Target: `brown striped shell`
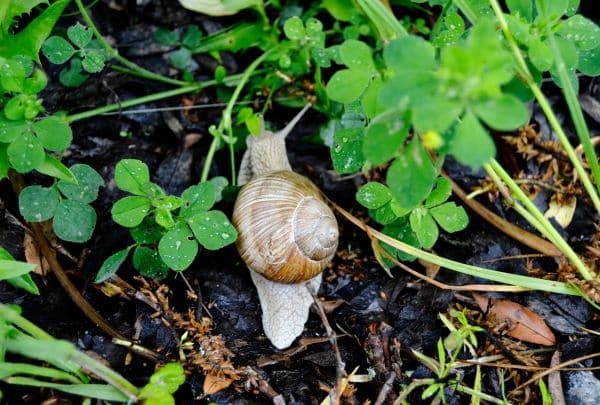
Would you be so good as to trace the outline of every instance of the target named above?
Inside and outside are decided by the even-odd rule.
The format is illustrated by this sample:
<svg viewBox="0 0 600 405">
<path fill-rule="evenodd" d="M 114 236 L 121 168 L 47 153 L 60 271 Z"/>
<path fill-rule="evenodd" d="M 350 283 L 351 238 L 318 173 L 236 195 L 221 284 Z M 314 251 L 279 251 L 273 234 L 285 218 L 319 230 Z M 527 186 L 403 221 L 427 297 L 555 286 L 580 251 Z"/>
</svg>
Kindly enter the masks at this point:
<svg viewBox="0 0 600 405">
<path fill-rule="evenodd" d="M 237 248 L 247 266 L 272 281 L 283 283 L 295 283 L 311 279 L 324 270 L 334 256 L 338 243 L 338 225 L 333 213 L 321 198 L 318 188 L 309 179 L 290 171 L 279 171 L 254 178 L 241 189 L 234 206 L 232 221 L 238 231 Z"/>
</svg>

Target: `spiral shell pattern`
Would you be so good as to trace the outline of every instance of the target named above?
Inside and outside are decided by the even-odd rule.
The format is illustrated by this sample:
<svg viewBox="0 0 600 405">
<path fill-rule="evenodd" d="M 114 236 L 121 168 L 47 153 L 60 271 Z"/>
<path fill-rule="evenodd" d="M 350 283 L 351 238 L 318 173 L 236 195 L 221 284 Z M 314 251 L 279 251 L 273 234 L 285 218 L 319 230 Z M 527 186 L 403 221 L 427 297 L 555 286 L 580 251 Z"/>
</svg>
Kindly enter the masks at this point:
<svg viewBox="0 0 600 405">
<path fill-rule="evenodd" d="M 272 281 L 283 283 L 295 283 L 311 279 L 324 270 L 331 260 L 337 248 L 339 232 L 337 222 L 331 210 L 321 198 L 318 188 L 309 179 L 290 171 L 279 171 L 255 178 L 242 188 L 235 203 L 232 221 L 238 232 L 237 248 L 244 262 L 252 269 Z"/>
</svg>

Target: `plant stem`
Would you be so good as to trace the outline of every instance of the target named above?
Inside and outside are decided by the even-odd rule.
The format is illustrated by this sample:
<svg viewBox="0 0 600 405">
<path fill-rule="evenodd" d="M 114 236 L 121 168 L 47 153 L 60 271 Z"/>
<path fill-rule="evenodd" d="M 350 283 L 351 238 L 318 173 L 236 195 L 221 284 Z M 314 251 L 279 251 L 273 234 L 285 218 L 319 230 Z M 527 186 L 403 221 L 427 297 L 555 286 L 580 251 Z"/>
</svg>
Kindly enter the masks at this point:
<svg viewBox="0 0 600 405">
<path fill-rule="evenodd" d="M 110 56 L 129 68 L 137 72 L 144 77 L 155 80 L 174 85 L 185 86 L 189 84 L 187 82 L 166 77 L 148 70 L 134 63 L 119 55 L 118 51 L 111 46 L 98 30 L 82 2 L 82 0 L 74 0 L 82 16 L 87 24 L 92 30 L 96 38 L 110 55 Z"/>
<path fill-rule="evenodd" d="M 37 326 L 22 316 L 15 310 L 9 306 L 4 304 L 0 304 L 0 319 L 8 320 L 9 321 L 21 329 L 35 338 L 42 340 L 49 340 L 53 339 L 53 337 Z"/>
<path fill-rule="evenodd" d="M 256 69 L 265 59 L 274 48 L 262 54 L 251 63 L 241 75 L 240 79 L 223 113 L 221 122 L 213 135 L 213 139 L 210 146 L 203 168 L 201 178 L 201 182 L 207 181 L 209 171 L 217 148 L 222 139 L 223 132 L 226 131 L 229 141 L 228 141 L 230 153 L 231 169 L 231 184 L 236 185 L 236 177 L 233 136 L 232 121 L 232 110 L 240 95 L 243 88 Z"/>
<path fill-rule="evenodd" d="M 496 160 L 492 160 L 489 164 L 483 165 L 487 172 L 494 171 L 510 189 L 514 196 L 524 205 L 527 210 L 534 218 L 538 225 L 532 224 L 537 227 L 539 226 L 546 232 L 543 232 L 558 247 L 578 270 L 585 280 L 593 280 L 594 276 L 588 269 L 581 259 L 577 255 L 570 246 L 555 229 L 550 222 L 539 210 Z"/>
<path fill-rule="evenodd" d="M 588 175 L 576 154 L 550 105 L 540 88 L 535 82 L 523 56 L 508 26 L 497 0 L 489 0 L 514 56 L 523 79 L 533 93 L 565 151 L 592 201 L 596 209 L 600 214 L 600 198 Z M 565 92 L 567 103 L 577 103 L 572 87 L 570 96 Z M 572 116 L 574 122 L 576 126 L 580 125 L 585 127 L 585 120 Z M 586 157 L 589 161 L 588 153 L 593 153 L 593 148 L 590 142 L 586 147 L 592 151 L 586 150 Z M 600 168 L 597 173 L 593 173 L 600 188 Z M 579 135 L 585 150 L 586 144 L 583 139 L 585 137 L 583 133 Z M 561 79 L 565 83 L 564 88 L 570 87 L 569 81 Z M 597 158 L 591 158 L 598 165 Z M 589 133 L 587 133 L 587 139 L 589 142 Z M 590 161 L 590 166 L 594 165 Z"/>
<path fill-rule="evenodd" d="M 150 102 L 172 97 L 178 95 L 194 92 L 201 90 L 206 83 L 199 83 L 194 85 L 189 85 L 174 89 L 156 93 L 141 97 L 125 101 L 120 103 L 116 103 L 96 108 L 68 116 L 67 120 L 69 123 L 99 115 L 105 113 L 110 112 L 129 107 Z"/>
</svg>

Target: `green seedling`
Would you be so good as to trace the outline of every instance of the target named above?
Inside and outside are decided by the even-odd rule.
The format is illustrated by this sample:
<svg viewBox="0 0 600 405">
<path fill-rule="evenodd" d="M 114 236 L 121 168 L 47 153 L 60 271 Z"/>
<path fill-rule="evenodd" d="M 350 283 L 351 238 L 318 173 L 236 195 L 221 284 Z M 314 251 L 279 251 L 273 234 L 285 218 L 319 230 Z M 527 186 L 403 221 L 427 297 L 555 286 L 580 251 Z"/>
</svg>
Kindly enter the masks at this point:
<svg viewBox="0 0 600 405">
<path fill-rule="evenodd" d="M 222 178 L 218 178 L 192 186 L 185 190 L 180 197 L 167 195 L 159 186 L 151 182 L 149 169 L 143 162 L 133 159 L 124 159 L 117 164 L 115 172 L 115 182 L 118 188 L 132 194 L 117 201 L 111 211 L 114 222 L 131 229 L 134 244 L 112 255 L 104 262 L 96 278 L 96 282 L 101 282 L 114 274 L 126 259 L 130 251 L 134 248 L 133 265 L 142 274 L 156 278 L 165 278 L 168 268 L 179 272 L 188 268 L 198 253 L 199 244 L 207 250 L 217 250 L 234 242 L 237 237 L 237 232 L 223 212 L 210 209 L 220 198 L 221 191 L 226 184 Z"/>
<path fill-rule="evenodd" d="M 192 55 L 192 50 L 198 48 L 202 43 L 202 33 L 197 25 L 189 25 L 181 37 L 181 30 L 174 30 L 170 31 L 164 28 L 159 28 L 154 34 L 154 39 L 161 45 L 172 47 L 179 48 L 167 54 L 170 63 L 176 68 L 184 72 L 184 76 L 190 76 L 189 69 L 193 62 Z"/>
<path fill-rule="evenodd" d="M 67 29 L 67 36 L 68 40 L 60 36 L 51 36 L 44 43 L 41 50 L 46 57 L 51 63 L 61 65 L 71 61 L 70 65 L 62 69 L 59 75 L 59 79 L 62 84 L 69 87 L 76 87 L 82 84 L 88 77 L 86 73 L 100 73 L 104 68 L 105 64 L 109 57 L 98 40 L 93 40 L 93 31 L 79 22 Z"/>
<path fill-rule="evenodd" d="M 105 184 L 103 178 L 90 166 L 83 164 L 76 164 L 69 169 L 74 177 L 74 182 L 61 180 L 49 187 L 44 187 L 37 185 L 25 187 L 19 195 L 19 209 L 22 216 L 29 222 L 40 222 L 52 219 L 54 231 L 58 237 L 66 241 L 82 243 L 88 241 L 91 237 L 97 220 L 96 211 L 89 205 L 97 199 L 99 188 Z"/>
</svg>

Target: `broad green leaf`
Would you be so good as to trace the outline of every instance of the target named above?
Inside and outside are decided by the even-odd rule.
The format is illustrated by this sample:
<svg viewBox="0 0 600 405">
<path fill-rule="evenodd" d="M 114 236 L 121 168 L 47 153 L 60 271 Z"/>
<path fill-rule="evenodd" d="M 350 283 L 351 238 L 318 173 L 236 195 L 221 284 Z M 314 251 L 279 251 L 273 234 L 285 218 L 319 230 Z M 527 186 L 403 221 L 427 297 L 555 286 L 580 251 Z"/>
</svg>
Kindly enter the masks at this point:
<svg viewBox="0 0 600 405">
<path fill-rule="evenodd" d="M 549 46 L 544 42 L 538 39 L 536 39 L 531 41 L 528 51 L 528 54 L 532 64 L 540 71 L 542 72 L 546 71 L 550 69 L 553 63 L 553 57 L 552 52 Z"/>
<path fill-rule="evenodd" d="M 4 0 L 0 6 L 0 39 L 5 34 L 9 34 L 9 28 L 16 22 L 16 18 L 24 14 L 30 13 L 33 8 L 43 3 L 47 4 L 49 0 Z"/>
<path fill-rule="evenodd" d="M 494 156 L 496 151 L 494 143 L 490 135 L 483 127 L 473 113 L 469 111 L 463 117 L 462 121 L 458 126 L 452 139 L 449 152 L 461 163 L 469 166 L 474 169 L 480 168 L 484 164 L 490 161 Z"/>
<path fill-rule="evenodd" d="M 162 27 L 159 27 L 154 33 L 154 39 L 160 44 L 166 46 L 176 46 L 179 42 L 179 36 L 176 30 L 172 31 Z"/>
<path fill-rule="evenodd" d="M 0 65 L 0 89 L 4 89 L 4 92 L 18 93 L 23 92 L 24 80 L 28 75 L 24 67 L 18 60 L 14 59 L 3 59 Z"/>
<path fill-rule="evenodd" d="M 506 94 L 496 98 L 489 98 L 485 100 L 481 100 L 473 104 L 473 110 L 487 125 L 496 130 L 504 131 L 516 129 L 526 124 L 529 117 L 529 113 L 523 102 L 516 97 L 511 95 Z"/>
<path fill-rule="evenodd" d="M 116 202 L 111 209 L 111 213 L 113 220 L 123 227 L 134 227 L 140 225 L 143 220 L 148 214 L 152 205 L 148 198 L 141 196 L 129 196 L 121 199 Z"/>
<path fill-rule="evenodd" d="M 364 163 L 364 158 L 362 152 L 362 144 L 363 128 L 345 128 L 336 132 L 334 136 L 334 146 L 330 149 L 334 169 L 338 174 L 353 173 L 359 171 L 362 167 Z"/>
<path fill-rule="evenodd" d="M 359 10 L 357 9 L 352 0 L 323 0 L 322 5 L 336 20 L 345 21 L 349 21 L 360 14 Z"/>
<path fill-rule="evenodd" d="M 529 22 L 533 21 L 533 0 L 507 0 L 506 2 L 507 6 L 512 14 L 514 15 L 518 14 Z"/>
<path fill-rule="evenodd" d="M 433 218 L 427 209 L 423 208 L 416 208 L 411 213 L 409 218 L 411 227 L 423 248 L 429 249 L 434 245 L 438 238 L 439 232 L 438 228 Z"/>
<path fill-rule="evenodd" d="M 371 49 L 368 45 L 361 41 L 355 40 L 347 40 L 340 45 L 340 56 L 342 61 L 349 69 L 366 71 L 369 72 L 373 72 L 375 68 L 371 54 Z"/>
<path fill-rule="evenodd" d="M 61 70 L 59 74 L 59 80 L 64 86 L 71 87 L 77 87 L 81 85 L 89 76 L 83 72 L 83 68 L 81 62 L 81 58 L 76 57 L 71 59 L 69 67 L 66 67 Z"/>
<path fill-rule="evenodd" d="M 83 48 L 90 43 L 91 39 L 92 41 L 93 34 L 92 30 L 78 22 L 72 26 L 67 29 L 67 37 L 79 48 Z"/>
<path fill-rule="evenodd" d="M 19 137 L 23 133 L 28 130 L 28 123 L 22 120 L 17 121 L 9 120 L 3 117 L 0 112 L 0 143 L 10 143 Z"/>
<path fill-rule="evenodd" d="M 568 8 L 567 9 L 566 14 L 567 16 L 571 16 L 575 14 L 576 13 L 578 9 L 580 4 L 580 0 L 569 0 Z"/>
<path fill-rule="evenodd" d="M 82 62 L 82 66 L 84 70 L 90 73 L 98 73 L 103 70 L 105 63 L 105 58 L 104 54 L 102 50 L 97 50 L 91 49 L 93 50 L 86 50 Z"/>
<path fill-rule="evenodd" d="M 30 274 L 24 274 L 24 275 L 6 280 L 8 283 L 17 288 L 20 288 L 31 294 L 40 295 L 39 289 L 33 280 Z"/>
<path fill-rule="evenodd" d="M 568 41 L 572 41 L 579 49 L 588 50 L 598 47 L 600 44 L 600 28 L 592 21 L 578 14 L 569 18 L 561 23 L 557 32 L 560 35 Z"/>
<path fill-rule="evenodd" d="M 366 116 L 370 119 L 372 119 L 378 115 L 386 110 L 388 106 L 380 102 L 379 95 L 380 91 L 382 87 L 383 83 L 380 77 L 375 77 L 370 83 L 364 93 L 361 101 L 363 110 Z"/>
<path fill-rule="evenodd" d="M 430 208 L 441 204 L 447 200 L 450 196 L 452 192 L 452 186 L 451 181 L 444 177 L 438 177 L 435 188 L 431 192 L 427 198 L 425 203 L 425 207 Z"/>
<path fill-rule="evenodd" d="M 410 126 L 408 122 L 409 113 L 402 113 L 394 109 L 375 117 L 367 128 L 362 147 L 363 152 L 366 159 L 375 165 L 379 165 L 384 163 L 393 157 L 400 149 L 407 137 Z"/>
<path fill-rule="evenodd" d="M 367 87 L 372 76 L 372 73 L 368 71 L 348 69 L 336 71 L 327 84 L 326 89 L 327 94 L 330 99 L 342 103 L 349 103 L 358 99 Z"/>
<path fill-rule="evenodd" d="M 69 2 L 69 0 L 59 0 L 49 6 L 23 29 L 16 34 L 6 36 L 0 43 L 0 57 L 9 57 L 17 55 L 24 55 L 39 63 L 39 52 L 45 39 L 48 38 L 56 22 Z"/>
<path fill-rule="evenodd" d="M 139 160 L 133 159 L 123 159 L 116 165 L 115 174 L 115 182 L 118 188 L 136 195 L 146 195 L 145 187 L 150 181 L 149 170 L 147 165 Z"/>
<path fill-rule="evenodd" d="M 403 75 L 407 73 L 420 73 L 432 70 L 437 66 L 435 59 L 435 48 L 429 43 L 420 37 L 410 35 L 393 40 L 384 48 L 383 56 L 387 66 L 393 69 L 397 75 Z"/>
<path fill-rule="evenodd" d="M 8 171 L 10 167 L 7 151 L 8 145 L 0 143 L 0 181 L 3 179 L 8 177 Z"/>
<path fill-rule="evenodd" d="M 192 230 L 196 238 L 202 246 L 209 250 L 217 250 L 234 242 L 237 238 L 237 232 L 223 212 L 215 210 L 195 215 L 187 220 L 188 225 Z"/>
<path fill-rule="evenodd" d="M 127 248 L 122 250 L 115 253 L 106 259 L 99 270 L 95 279 L 95 283 L 100 283 L 108 279 L 114 275 L 125 261 L 129 253 L 130 248 Z"/>
<path fill-rule="evenodd" d="M 171 210 L 164 208 L 156 208 L 155 211 L 155 216 L 154 216 L 156 223 L 162 227 L 167 229 L 171 229 L 175 224 L 175 220 L 171 211 Z"/>
<path fill-rule="evenodd" d="M 306 35 L 303 23 L 299 16 L 293 16 L 285 22 L 283 27 L 284 33 L 288 39 L 295 41 L 299 41 L 303 39 Z"/>
<path fill-rule="evenodd" d="M 420 243 L 416 235 L 410 226 L 408 214 L 407 216 L 398 219 L 392 223 L 385 226 L 382 230 L 383 233 L 412 246 L 419 248 L 421 247 Z M 415 257 L 402 252 L 382 242 L 382 245 L 387 251 L 400 260 L 413 261 Z"/>
<path fill-rule="evenodd" d="M 183 192 L 181 196 L 183 205 L 180 210 L 180 216 L 183 218 L 188 218 L 196 214 L 207 211 L 213 206 L 216 201 L 217 193 L 217 188 L 213 182 L 204 182 L 190 187 Z"/>
<path fill-rule="evenodd" d="M 10 144 L 7 151 L 11 165 L 20 173 L 26 173 L 39 167 L 45 161 L 45 153 L 41 141 L 31 133 L 27 131 Z"/>
<path fill-rule="evenodd" d="M 169 53 L 168 57 L 171 64 L 178 69 L 183 70 L 189 68 L 193 61 L 191 53 L 189 49 L 185 48 L 181 48 L 177 50 Z"/>
<path fill-rule="evenodd" d="M 91 238 L 97 219 L 94 209 L 90 206 L 81 202 L 67 199 L 62 201 L 58 206 L 56 210 L 53 222 L 53 227 L 56 234 L 59 238 L 66 241 L 82 243 L 87 241 Z"/>
<path fill-rule="evenodd" d="M 192 49 L 196 48 L 200 46 L 202 41 L 202 33 L 197 25 L 189 25 L 182 39 L 182 45 L 188 49 Z"/>
<path fill-rule="evenodd" d="M 391 191 L 384 185 L 380 183 L 374 182 L 369 182 L 360 188 L 356 194 L 356 198 L 359 203 L 365 207 L 371 209 L 376 209 L 381 207 L 387 203 L 392 199 Z"/>
<path fill-rule="evenodd" d="M 383 105 L 393 108 L 405 109 L 408 101 L 409 105 L 415 102 L 419 102 L 423 103 L 440 95 L 436 94 L 441 83 L 433 72 L 418 72 L 409 72 L 396 75 L 390 79 L 383 83 L 378 101 Z"/>
<path fill-rule="evenodd" d="M 0 259 L 0 280 L 4 281 L 13 278 L 19 277 L 28 273 L 32 271 L 35 267 L 35 265 L 14 260 L 8 259 Z"/>
<path fill-rule="evenodd" d="M 70 127 L 66 121 L 56 116 L 51 116 L 38 121 L 37 121 L 32 124 L 32 128 L 44 147 L 49 150 L 54 151 L 61 151 L 70 146 L 72 139 L 72 132 Z"/>
<path fill-rule="evenodd" d="M 390 224 L 396 220 L 397 216 L 392 208 L 393 199 L 392 201 L 385 204 L 381 207 L 374 210 L 369 210 L 369 215 L 378 223 L 382 225 L 386 225 Z"/>
<path fill-rule="evenodd" d="M 158 250 L 161 258 L 170 268 L 176 271 L 181 271 L 190 266 L 197 254 L 198 250 L 198 244 L 192 232 L 186 224 L 179 222 L 161 238 L 158 246 Z"/>
<path fill-rule="evenodd" d="M 458 206 L 453 202 L 449 202 L 430 209 L 431 214 L 442 228 L 447 232 L 456 232 L 465 229 L 468 224 L 468 217 L 463 207 Z"/>
<path fill-rule="evenodd" d="M 37 171 L 65 182 L 73 184 L 77 184 L 77 180 L 71 171 L 59 160 L 46 152 L 44 162 L 36 168 Z"/>
<path fill-rule="evenodd" d="M 432 131 L 442 133 L 448 129 L 458 118 L 464 109 L 463 103 L 459 100 L 448 100 L 441 97 L 424 100 L 422 99 L 412 101 L 413 109 L 413 124 L 416 129 L 421 132 Z"/>
<path fill-rule="evenodd" d="M 576 48 L 573 43 L 557 36 L 555 39 L 562 61 L 563 62 L 572 85 L 576 93 L 578 92 L 578 80 L 576 76 L 576 69 L 578 65 L 578 53 Z M 553 79 L 558 85 L 562 87 L 557 69 L 557 63 L 560 63 L 558 57 L 550 70 Z"/>
<path fill-rule="evenodd" d="M 150 378 L 150 385 L 157 387 L 159 387 L 167 393 L 172 394 L 176 392 L 180 386 L 184 383 L 186 378 L 183 366 L 178 363 L 173 362 L 165 365 L 157 370 Z"/>
<path fill-rule="evenodd" d="M 389 168 L 387 174 L 387 183 L 393 195 L 400 207 L 408 209 L 415 207 L 425 199 L 430 192 L 434 184 L 437 177 L 437 172 L 428 154 L 424 149 L 416 137 L 405 149 Z"/>
<path fill-rule="evenodd" d="M 19 210 L 22 216 L 29 222 L 39 222 L 47 220 L 53 217 L 59 202 L 59 196 L 57 190 L 53 187 L 45 188 L 38 185 L 32 185 L 24 188 L 19 195 Z"/>
<path fill-rule="evenodd" d="M 25 79 L 23 83 L 23 93 L 30 95 L 34 95 L 40 92 L 46 87 L 48 80 L 45 74 L 40 70 L 36 69 L 31 77 Z"/>
<path fill-rule="evenodd" d="M 600 46 L 595 48 L 587 51 L 583 51 L 579 50 L 579 58 L 578 69 L 583 73 L 589 76 L 595 76 L 600 75 Z"/>
<path fill-rule="evenodd" d="M 556 20 L 566 13 L 569 6 L 569 0 L 536 0 L 536 4 L 538 13 L 547 21 L 552 21 Z"/>
<path fill-rule="evenodd" d="M 85 164 L 75 164 L 70 169 L 76 179 L 77 183 L 67 182 L 62 180 L 58 182 L 58 187 L 63 194 L 68 198 L 76 200 L 85 203 L 90 203 L 97 199 L 99 188 L 104 185 L 104 180 L 93 168 Z"/>
<path fill-rule="evenodd" d="M 135 250 L 133 256 L 133 266 L 142 276 L 157 279 L 164 279 L 168 274 L 169 268 L 163 261 L 157 251 L 143 246 L 138 246 Z"/>
<path fill-rule="evenodd" d="M 154 221 L 154 219 L 150 217 L 146 217 L 140 225 L 130 230 L 130 233 L 135 242 L 139 244 L 149 244 L 153 243 L 158 242 L 163 235 L 166 231 Z"/>
<path fill-rule="evenodd" d="M 58 64 L 62 64 L 68 61 L 74 54 L 75 50 L 71 44 L 65 39 L 61 37 L 57 36 L 52 36 L 45 41 L 42 47 L 42 52 L 51 63 Z"/>
</svg>

